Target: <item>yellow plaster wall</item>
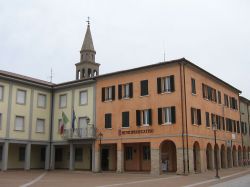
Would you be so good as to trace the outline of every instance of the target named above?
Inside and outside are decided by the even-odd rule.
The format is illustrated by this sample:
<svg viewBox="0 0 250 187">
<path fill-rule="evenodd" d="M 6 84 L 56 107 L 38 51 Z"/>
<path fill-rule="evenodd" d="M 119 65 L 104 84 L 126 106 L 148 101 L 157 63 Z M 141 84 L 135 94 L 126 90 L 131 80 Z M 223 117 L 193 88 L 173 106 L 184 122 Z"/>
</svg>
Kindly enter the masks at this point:
<svg viewBox="0 0 250 187">
<path fill-rule="evenodd" d="M 10 87 L 8 83 L 1 80 L 0 83 L 0 85 L 4 87 L 3 99 L 4 100 L 0 101 L 0 112 L 2 115 L 2 127 L 0 129 L 0 138 L 4 138 L 6 135 L 6 131 L 7 119 L 8 103 L 9 97 L 8 99 L 9 95 L 9 89 Z"/>
<path fill-rule="evenodd" d="M 55 160 L 55 168 L 58 169 L 68 169 L 69 167 L 69 146 L 64 146 L 63 148 L 62 161 L 60 162 L 56 162 Z"/>
<path fill-rule="evenodd" d="M 19 161 L 19 147 L 23 146 L 23 147 L 26 145 L 16 144 L 9 144 L 8 162 L 8 169 L 23 169 L 25 164 L 25 161 Z"/>
<path fill-rule="evenodd" d="M 50 116 L 51 100 L 51 93 L 49 92 L 42 91 L 38 90 L 34 90 L 34 94 L 33 98 L 34 98 L 33 104 L 32 119 L 32 132 L 31 139 L 34 140 L 40 140 L 49 141 L 50 120 Z M 40 119 L 45 119 L 45 132 L 43 133 L 37 133 L 36 130 L 36 125 L 38 117 Z M 41 108 L 37 106 L 38 98 L 38 94 L 42 94 L 46 95 L 46 106 L 45 108 Z"/>
<path fill-rule="evenodd" d="M 82 147 L 83 155 L 82 161 L 75 161 L 75 169 L 78 169 L 89 170 L 91 165 L 89 164 L 91 164 L 90 161 L 91 161 L 90 154 L 91 149 L 90 148 L 88 145 L 81 145 L 83 146 L 79 146 L 77 147 Z"/>
<path fill-rule="evenodd" d="M 32 145 L 31 148 L 31 154 L 30 159 L 31 157 L 30 163 L 30 167 L 33 168 L 44 168 L 45 164 L 45 162 L 42 162 L 41 159 L 41 150 L 42 146 L 34 145 Z"/>
</svg>

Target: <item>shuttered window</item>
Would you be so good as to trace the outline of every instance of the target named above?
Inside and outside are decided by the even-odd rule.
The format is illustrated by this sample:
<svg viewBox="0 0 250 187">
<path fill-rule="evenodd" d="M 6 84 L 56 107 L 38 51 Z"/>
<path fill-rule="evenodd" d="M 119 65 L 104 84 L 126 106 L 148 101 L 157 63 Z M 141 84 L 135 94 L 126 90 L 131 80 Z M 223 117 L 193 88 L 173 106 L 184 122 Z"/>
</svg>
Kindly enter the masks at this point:
<svg viewBox="0 0 250 187">
<path fill-rule="evenodd" d="M 175 90 L 175 82 L 174 75 L 170 75 L 172 76 L 160 77 L 158 77 L 157 80 L 157 93 L 161 93 L 168 92 L 166 93 L 174 92 Z"/>
<path fill-rule="evenodd" d="M 129 127 L 129 112 L 122 112 L 122 127 Z"/>
<path fill-rule="evenodd" d="M 59 107 L 61 108 L 65 108 L 67 105 L 67 95 L 65 94 L 63 94 L 59 96 Z"/>
<path fill-rule="evenodd" d="M 106 87 L 102 88 L 102 101 L 110 101 L 115 100 L 115 86 L 109 86 L 111 87 Z"/>
<path fill-rule="evenodd" d="M 38 107 L 45 108 L 46 106 L 46 95 L 44 94 L 38 94 L 38 98 L 37 105 Z"/>
<path fill-rule="evenodd" d="M 112 128 L 112 117 L 111 113 L 107 113 L 106 115 L 105 113 L 105 128 Z"/>
<path fill-rule="evenodd" d="M 0 85 L 0 101 L 4 100 L 3 99 L 4 87 Z"/>
<path fill-rule="evenodd" d="M 79 94 L 79 99 L 80 103 L 78 104 L 82 105 L 86 105 L 88 102 L 88 95 L 86 89 L 85 91 L 81 91 Z"/>
<path fill-rule="evenodd" d="M 136 110 L 136 125 L 139 126 L 143 125 L 145 126 L 152 125 L 152 109 L 148 109 L 144 110 Z"/>
<path fill-rule="evenodd" d="M 43 119 L 37 119 L 36 128 L 36 132 L 39 133 L 44 133 L 45 131 L 45 120 Z"/>
<path fill-rule="evenodd" d="M 148 80 L 142 80 L 141 83 L 141 96 L 149 95 L 148 94 Z"/>
<path fill-rule="evenodd" d="M 191 122 L 192 124 L 201 125 L 201 110 L 200 109 L 192 108 L 191 109 Z"/>
<path fill-rule="evenodd" d="M 24 131 L 24 117 L 22 116 L 16 116 L 15 123 L 15 130 L 20 131 Z"/>
<path fill-rule="evenodd" d="M 222 92 L 218 91 L 218 103 L 221 104 L 221 93 Z"/>
<path fill-rule="evenodd" d="M 175 124 L 176 122 L 176 113 L 175 106 L 171 106 L 173 107 L 168 107 L 158 108 L 158 123 L 159 125 L 163 124 L 168 125 Z"/>
<path fill-rule="evenodd" d="M 124 98 L 124 99 L 128 98 L 132 98 L 133 96 L 133 83 L 125 83 L 127 84 L 122 84 L 118 85 L 118 99 L 120 99 Z"/>
<path fill-rule="evenodd" d="M 206 112 L 206 127 L 210 127 L 210 121 L 209 112 Z"/>
<path fill-rule="evenodd" d="M 191 81 L 191 83 L 192 87 L 191 85 L 192 93 L 192 94 L 196 94 L 196 83 L 195 79 L 192 78 Z"/>
<path fill-rule="evenodd" d="M 18 89 L 17 91 L 17 95 L 16 102 L 18 104 L 25 104 L 26 102 L 26 92 L 27 91 Z"/>
</svg>

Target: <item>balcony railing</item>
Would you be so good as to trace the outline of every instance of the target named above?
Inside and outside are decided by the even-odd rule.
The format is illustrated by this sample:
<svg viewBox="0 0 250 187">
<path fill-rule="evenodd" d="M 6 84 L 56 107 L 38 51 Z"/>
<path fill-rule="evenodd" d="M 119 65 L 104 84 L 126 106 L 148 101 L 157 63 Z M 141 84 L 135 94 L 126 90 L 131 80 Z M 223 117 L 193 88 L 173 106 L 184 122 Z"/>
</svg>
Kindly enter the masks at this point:
<svg viewBox="0 0 250 187">
<path fill-rule="evenodd" d="M 96 137 L 96 127 L 95 129 L 94 125 L 89 125 L 85 128 L 75 128 L 74 130 L 72 129 L 64 129 L 64 131 L 63 135 L 64 139 L 70 140 L 77 139 L 95 139 Z"/>
</svg>

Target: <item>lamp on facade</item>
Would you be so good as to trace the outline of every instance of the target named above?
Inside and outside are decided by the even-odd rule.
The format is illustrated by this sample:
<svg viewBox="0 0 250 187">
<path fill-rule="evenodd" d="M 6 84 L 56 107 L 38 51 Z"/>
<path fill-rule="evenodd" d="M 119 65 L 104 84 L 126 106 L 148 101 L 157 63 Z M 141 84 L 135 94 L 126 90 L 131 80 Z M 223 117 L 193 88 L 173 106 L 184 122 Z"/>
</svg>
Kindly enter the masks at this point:
<svg viewBox="0 0 250 187">
<path fill-rule="evenodd" d="M 102 148 L 101 150 L 102 147 L 101 148 L 102 143 L 102 141 L 101 143 L 103 135 L 102 132 L 99 132 L 98 137 L 99 135 L 99 145 L 100 155 L 100 159 L 99 157 L 100 161 L 99 159 L 100 167 L 100 173 L 102 171 L 101 162 L 102 158 L 101 157 L 102 153 L 101 155 L 102 151 Z"/>
<path fill-rule="evenodd" d="M 216 172 L 216 176 L 214 177 L 219 178 L 218 169 L 218 162 L 217 153 L 218 155 L 217 151 L 219 150 L 215 149 L 216 150 L 215 155 L 215 162 Z M 217 143 L 216 142 L 217 139 L 216 138 L 217 125 L 214 121 L 212 125 L 212 130 L 214 131 L 214 135 L 215 147 Z"/>
</svg>

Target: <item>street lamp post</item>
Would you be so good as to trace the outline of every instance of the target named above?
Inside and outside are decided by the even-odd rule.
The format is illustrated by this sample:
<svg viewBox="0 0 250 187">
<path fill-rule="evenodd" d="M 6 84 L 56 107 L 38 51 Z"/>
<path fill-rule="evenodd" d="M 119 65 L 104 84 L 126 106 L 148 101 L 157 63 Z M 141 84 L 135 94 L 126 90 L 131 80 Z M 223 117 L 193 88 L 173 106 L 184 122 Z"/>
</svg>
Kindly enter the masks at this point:
<svg viewBox="0 0 250 187">
<path fill-rule="evenodd" d="M 101 150 L 102 141 L 101 143 L 103 135 L 100 131 L 98 135 L 99 137 L 99 144 L 100 156 L 99 161 L 100 169 L 100 173 L 102 170 L 101 163 L 102 157 L 101 159 L 102 153 L 102 148 Z"/>
<path fill-rule="evenodd" d="M 218 162 L 217 153 L 218 155 L 217 151 L 219 150 L 215 149 L 216 150 L 215 155 L 215 162 L 216 172 L 216 176 L 214 177 L 219 178 L 220 178 L 218 172 Z M 213 123 L 213 124 L 212 128 L 214 132 L 214 136 L 215 146 L 213 147 L 215 147 L 217 143 L 216 142 L 216 135 L 217 127 L 216 123 Z"/>
</svg>

